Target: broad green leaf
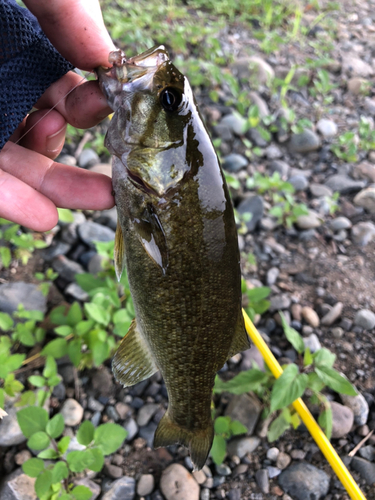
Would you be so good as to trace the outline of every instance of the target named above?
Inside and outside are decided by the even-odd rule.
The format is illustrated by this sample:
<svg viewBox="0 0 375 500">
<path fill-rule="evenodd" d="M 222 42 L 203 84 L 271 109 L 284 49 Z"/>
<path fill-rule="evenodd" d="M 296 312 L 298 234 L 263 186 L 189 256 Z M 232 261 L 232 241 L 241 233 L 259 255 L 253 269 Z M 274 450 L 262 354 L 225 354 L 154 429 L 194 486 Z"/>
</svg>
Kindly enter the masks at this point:
<svg viewBox="0 0 375 500">
<path fill-rule="evenodd" d="M 284 415 L 282 411 L 279 416 L 272 422 L 267 433 L 267 438 L 269 442 L 272 442 L 278 439 L 284 432 L 290 428 L 290 423 L 286 420 Z"/>
<path fill-rule="evenodd" d="M 52 472 L 49 470 L 43 470 L 38 476 L 35 483 L 35 491 L 39 498 L 43 497 L 49 490 L 52 483 Z"/>
<path fill-rule="evenodd" d="M 46 391 L 41 389 L 39 389 L 37 393 L 37 403 L 39 407 L 43 407 L 49 395 L 50 394 Z"/>
<path fill-rule="evenodd" d="M 111 423 L 99 425 L 95 430 L 94 435 L 94 443 L 102 450 L 104 455 L 108 455 L 115 452 L 122 444 L 127 435 L 127 431 L 121 426 L 117 424 Z"/>
<path fill-rule="evenodd" d="M 131 322 L 133 318 L 129 316 L 129 314 L 127 310 L 123 308 L 115 312 L 112 319 L 114 324 L 123 323 L 128 323 L 129 321 Z"/>
<path fill-rule="evenodd" d="M 27 438 L 31 437 L 35 433 L 41 431 L 45 431 L 46 426 L 48 421 L 48 414 L 46 410 L 40 407 L 32 406 L 19 410 L 17 413 L 17 420 L 22 432 Z"/>
<path fill-rule="evenodd" d="M 217 376 L 215 381 L 214 390 L 215 393 L 220 393 L 226 391 L 237 395 L 256 390 L 263 384 L 267 382 L 269 378 L 268 374 L 258 369 L 252 369 L 245 371 L 241 372 L 232 379 L 226 382 L 223 381 Z"/>
<path fill-rule="evenodd" d="M 57 452 L 53 449 L 47 449 L 37 454 L 38 458 L 47 459 L 55 459 L 59 458 L 59 453 Z"/>
<path fill-rule="evenodd" d="M 306 374 L 300 374 L 297 365 L 293 364 L 289 364 L 285 369 L 282 375 L 276 380 L 272 389 L 270 410 L 272 412 L 287 406 L 303 395 L 308 383 L 308 378 Z"/>
<path fill-rule="evenodd" d="M 78 443 L 79 443 L 86 446 L 89 445 L 94 438 L 94 434 L 95 428 L 91 422 L 89 421 L 84 421 L 80 426 L 77 433 L 77 439 Z"/>
<path fill-rule="evenodd" d="M 103 286 L 104 282 L 102 279 L 94 277 L 94 276 L 89 273 L 83 273 L 81 274 L 77 274 L 75 277 L 76 281 L 78 284 L 84 291 L 89 292 L 93 290 L 102 286 Z"/>
<path fill-rule="evenodd" d="M 49 316 L 51 323 L 58 325 L 66 325 L 67 323 L 67 319 L 65 314 L 66 308 L 65 306 L 56 306 L 51 312 Z"/>
<path fill-rule="evenodd" d="M 50 355 L 57 359 L 62 357 L 66 355 L 68 349 L 67 342 L 66 340 L 62 338 L 58 338 L 49 342 L 43 349 L 41 353 L 41 355 L 45 356 Z"/>
<path fill-rule="evenodd" d="M 58 438 L 63 432 L 65 427 L 64 419 L 61 413 L 57 414 L 47 423 L 46 430 L 50 437 L 54 439 Z"/>
<path fill-rule="evenodd" d="M 11 252 L 9 248 L 4 246 L 1 246 L 0 249 L 0 260 L 2 264 L 3 267 L 8 268 L 11 262 Z"/>
<path fill-rule="evenodd" d="M 111 318 L 109 311 L 108 311 L 102 306 L 98 304 L 92 303 L 85 303 L 84 306 L 85 311 L 88 316 L 95 321 L 100 324 L 106 327 L 109 323 Z"/>
<path fill-rule="evenodd" d="M 336 358 L 336 355 L 325 348 L 321 348 L 313 354 L 313 358 L 315 366 L 320 367 L 325 367 L 332 368 Z"/>
<path fill-rule="evenodd" d="M 67 317 L 68 324 L 73 327 L 73 326 L 77 325 L 80 321 L 82 321 L 83 317 L 81 308 L 78 302 L 74 302 L 70 308 Z"/>
<path fill-rule="evenodd" d="M 5 405 L 5 393 L 4 389 L 0 388 L 0 409 L 3 409 Z"/>
<path fill-rule="evenodd" d="M 56 374 L 57 374 L 57 364 L 55 360 L 52 356 L 48 356 L 46 357 L 45 366 L 43 371 L 43 375 L 45 378 L 49 378 Z"/>
<path fill-rule="evenodd" d="M 104 463 L 104 455 L 101 449 L 99 448 L 90 448 L 86 450 L 86 453 L 91 457 L 92 461 L 89 466 L 88 468 L 93 471 L 95 472 L 99 472 L 102 470 Z"/>
<path fill-rule="evenodd" d="M 94 321 L 90 320 L 84 320 L 86 321 L 81 321 L 76 325 L 75 330 L 78 336 L 81 336 L 87 333 L 88 332 L 92 329 L 94 325 Z"/>
<path fill-rule="evenodd" d="M 52 470 L 53 479 L 53 483 L 59 483 L 64 479 L 68 478 L 69 474 L 68 468 L 65 462 L 61 461 L 60 461 L 55 464 L 53 469 Z"/>
<path fill-rule="evenodd" d="M 90 489 L 88 487 L 81 485 L 74 487 L 71 493 L 75 500 L 88 500 L 92 497 L 92 493 Z"/>
<path fill-rule="evenodd" d="M 35 433 L 28 439 L 27 444 L 28 447 L 33 450 L 42 450 L 46 448 L 50 445 L 50 440 L 48 436 L 45 432 L 41 431 Z"/>
<path fill-rule="evenodd" d="M 22 464 L 22 469 L 24 473 L 33 478 L 37 477 L 44 469 L 44 461 L 38 458 L 31 458 Z"/>
<path fill-rule="evenodd" d="M 81 472 L 87 468 L 90 468 L 90 466 L 94 461 L 94 456 L 90 453 L 86 453 L 91 450 L 83 450 L 81 451 L 73 451 L 67 454 L 67 462 L 71 471 L 74 472 Z"/>
<path fill-rule="evenodd" d="M 230 417 L 229 417 L 220 416 L 215 419 L 214 425 L 214 429 L 216 434 L 225 434 L 229 433 L 230 429 Z"/>
<path fill-rule="evenodd" d="M 6 359 L 2 360 L 2 364 L 0 367 L 0 378 L 5 378 L 8 373 L 13 372 L 23 365 L 22 364 L 26 356 L 25 354 L 12 354 L 14 355 L 7 356 Z"/>
<path fill-rule="evenodd" d="M 62 454 L 64 454 L 67 450 L 69 446 L 71 438 L 68 436 L 63 436 L 65 437 L 61 438 L 57 445 L 58 447 L 58 451 Z"/>
<path fill-rule="evenodd" d="M 31 391 L 25 391 L 25 392 L 21 394 L 20 400 L 14 405 L 18 407 L 27 406 L 32 406 L 35 404 L 36 400 L 36 396 L 34 392 L 30 390 Z"/>
<path fill-rule="evenodd" d="M 329 367 L 321 366 L 320 368 L 316 367 L 315 369 L 316 373 L 321 380 L 329 387 L 335 391 L 339 393 L 346 394 L 352 396 L 356 396 L 357 392 L 353 386 L 349 381 L 344 375 Z"/>
<path fill-rule="evenodd" d="M 309 388 L 315 392 L 319 392 L 324 388 L 326 384 L 319 378 L 317 374 L 313 372 L 308 374 L 308 388 Z"/>
<path fill-rule="evenodd" d="M 50 387 L 54 387 L 58 385 L 61 381 L 61 376 L 59 375 L 54 375 L 48 379 L 47 384 Z"/>
<path fill-rule="evenodd" d="M 81 349 L 81 340 L 77 338 L 71 340 L 68 345 L 68 354 L 70 359 L 75 367 L 78 367 L 80 362 L 82 358 Z"/>
<path fill-rule="evenodd" d="M 68 494 L 63 494 L 62 496 L 58 497 L 58 500 L 73 500 L 73 499 L 72 495 Z"/>
<path fill-rule="evenodd" d="M 248 289 L 247 292 L 246 291 L 249 301 L 253 302 L 257 302 L 267 298 L 270 294 L 272 290 L 268 287 L 258 287 L 250 289 Z"/>
<path fill-rule="evenodd" d="M 44 377 L 36 375 L 31 375 L 33 376 L 28 377 L 28 381 L 33 385 L 40 388 L 45 386 L 46 384 L 46 380 Z"/>
<path fill-rule="evenodd" d="M 56 209 L 58 210 L 59 221 L 65 223 L 70 223 L 74 222 L 74 218 L 73 214 L 70 209 L 60 208 Z"/>
<path fill-rule="evenodd" d="M 245 434 L 248 432 L 248 429 L 240 422 L 236 420 L 232 420 L 230 424 L 230 430 L 232 435 L 234 436 L 238 435 Z"/>
<path fill-rule="evenodd" d="M 307 347 L 306 347 L 304 355 L 304 360 L 303 362 L 305 367 L 311 365 L 313 361 L 313 358 L 310 349 Z"/>
<path fill-rule="evenodd" d="M 318 418 L 318 422 L 321 427 L 329 440 L 331 439 L 332 433 L 332 422 L 333 424 L 332 411 L 330 406 L 328 402 L 328 406 L 325 406 Z"/>
<path fill-rule="evenodd" d="M 212 448 L 211 446 L 210 454 L 215 464 L 220 465 L 222 464 L 226 455 L 226 442 L 223 436 L 217 435 L 215 435 L 213 441 Z"/>
<path fill-rule="evenodd" d="M 13 326 L 14 324 L 14 322 L 12 318 L 9 314 L 2 312 L 0 312 L 0 330 L 2 330 L 5 332 L 9 331 Z"/>
<path fill-rule="evenodd" d="M 297 412 L 292 415 L 291 414 L 290 422 L 295 430 L 296 429 L 297 429 L 301 423 L 301 420 Z"/>
<path fill-rule="evenodd" d="M 284 314 L 280 311 L 280 315 L 282 322 L 282 324 L 285 335 L 294 348 L 299 354 L 303 353 L 305 349 L 305 345 L 304 344 L 303 339 L 296 330 L 289 326 L 285 318 Z"/>
<path fill-rule="evenodd" d="M 100 366 L 109 356 L 110 352 L 110 348 L 108 343 L 107 342 L 103 342 L 99 340 L 94 340 L 96 341 L 90 342 L 90 346 L 95 366 Z"/>
<path fill-rule="evenodd" d="M 72 333 L 72 329 L 70 326 L 66 325 L 62 325 L 55 328 L 54 327 L 54 332 L 58 335 L 65 337 Z"/>
</svg>

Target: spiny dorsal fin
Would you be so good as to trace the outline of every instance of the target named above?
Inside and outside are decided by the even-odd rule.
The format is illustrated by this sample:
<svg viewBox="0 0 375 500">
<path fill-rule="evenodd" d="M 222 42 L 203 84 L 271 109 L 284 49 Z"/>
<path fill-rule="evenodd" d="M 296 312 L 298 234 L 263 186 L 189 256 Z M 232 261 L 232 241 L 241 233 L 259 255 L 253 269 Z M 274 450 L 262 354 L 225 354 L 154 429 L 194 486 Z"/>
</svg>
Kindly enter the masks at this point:
<svg viewBox="0 0 375 500">
<path fill-rule="evenodd" d="M 122 230 L 118 220 L 115 236 L 114 255 L 114 262 L 115 270 L 118 281 L 120 281 L 122 273 L 124 269 L 125 265 L 125 245 Z"/>
<path fill-rule="evenodd" d="M 125 387 L 134 385 L 149 377 L 155 373 L 158 369 L 151 352 L 148 346 L 137 328 L 136 320 L 134 319 L 131 324 L 128 332 L 123 339 L 114 357 L 112 364 L 112 370 L 117 381 L 121 383 Z"/>
</svg>

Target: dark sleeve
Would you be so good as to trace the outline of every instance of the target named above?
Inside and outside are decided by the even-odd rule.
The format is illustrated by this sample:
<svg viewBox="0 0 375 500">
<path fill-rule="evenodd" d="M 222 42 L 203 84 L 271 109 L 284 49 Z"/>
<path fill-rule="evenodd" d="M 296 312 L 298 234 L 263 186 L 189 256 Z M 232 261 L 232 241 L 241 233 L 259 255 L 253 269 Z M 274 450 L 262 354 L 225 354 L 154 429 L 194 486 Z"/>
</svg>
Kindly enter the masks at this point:
<svg viewBox="0 0 375 500">
<path fill-rule="evenodd" d="M 74 67 L 59 54 L 42 31 L 35 17 L 27 9 L 20 7 L 12 0 L 0 0 L 0 150 L 5 143 L 47 88 Z"/>
</svg>

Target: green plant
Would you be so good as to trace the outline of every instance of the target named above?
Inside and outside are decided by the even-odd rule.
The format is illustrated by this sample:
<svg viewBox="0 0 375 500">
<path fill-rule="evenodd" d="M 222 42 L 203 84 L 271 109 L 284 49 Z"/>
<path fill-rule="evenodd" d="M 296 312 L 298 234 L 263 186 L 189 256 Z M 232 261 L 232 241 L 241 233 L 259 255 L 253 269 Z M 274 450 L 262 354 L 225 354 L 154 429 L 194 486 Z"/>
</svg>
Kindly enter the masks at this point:
<svg viewBox="0 0 375 500">
<path fill-rule="evenodd" d="M 357 133 L 353 131 L 348 131 L 338 137 L 335 143 L 332 144 L 331 149 L 338 158 L 348 162 L 354 162 L 358 160 L 358 152 L 361 151 L 368 152 L 375 149 L 375 130 L 373 127 L 371 122 L 365 117 L 361 116 L 359 121 Z"/>
<path fill-rule="evenodd" d="M 237 435 L 246 434 L 247 432 L 247 428 L 237 420 L 233 420 L 228 416 L 218 416 L 214 422 L 214 426 L 215 434 L 210 454 L 215 464 L 220 465 L 224 460 L 226 455 L 227 441 L 231 438 Z"/>
<path fill-rule="evenodd" d="M 314 97 L 321 95 L 324 104 L 327 105 L 333 103 L 333 97 L 330 93 L 333 89 L 337 88 L 337 84 L 331 84 L 329 72 L 324 69 L 318 69 L 316 75 L 313 79 L 313 86 L 310 90 L 310 94 Z"/>
<path fill-rule="evenodd" d="M 271 292 L 271 289 L 268 287 L 261 287 L 249 288 L 246 283 L 247 282 L 242 278 L 241 287 L 242 293 L 246 298 L 245 302 L 244 307 L 248 315 L 251 318 L 252 322 L 257 314 L 261 315 L 269 309 L 270 303 L 267 299 Z"/>
<path fill-rule="evenodd" d="M 75 475 L 80 473 L 87 469 L 96 472 L 100 472 L 104 464 L 104 457 L 116 451 L 122 444 L 128 432 L 122 426 L 112 423 L 103 424 L 95 428 L 90 421 L 86 421 L 81 424 L 77 433 L 77 442 L 85 448 L 78 451 L 69 451 L 70 437 L 66 436 L 62 437 L 65 427 L 63 416 L 58 413 L 50 419 L 47 410 L 36 406 L 30 406 L 17 412 L 17 421 L 23 433 L 28 439 L 27 444 L 30 449 L 38 453 L 36 458 L 32 458 L 26 461 L 22 466 L 23 471 L 29 476 L 36 479 L 35 484 L 35 492 L 40 500 L 89 500 L 92 494 L 89 488 L 81 485 L 75 486 L 74 481 Z"/>
<path fill-rule="evenodd" d="M 282 313 L 280 313 L 284 332 L 287 339 L 298 353 L 298 363 L 292 363 L 283 366 L 283 373 L 277 380 L 269 370 L 263 371 L 256 366 L 251 369 L 240 373 L 226 383 L 217 377 L 214 388 L 214 393 L 220 393 L 225 391 L 235 394 L 241 394 L 252 391 L 262 398 L 265 406 L 263 417 L 278 415 L 270 425 L 267 436 L 270 442 L 279 438 L 283 432 L 291 427 L 297 428 L 301 422 L 299 417 L 291 405 L 297 399 L 305 395 L 309 400 L 311 404 L 318 405 L 320 411 L 318 422 L 330 440 L 332 429 L 332 414 L 329 401 L 322 391 L 327 387 L 335 392 L 354 396 L 358 393 L 345 376 L 333 368 L 336 356 L 324 347 L 312 354 L 297 331 L 288 325 Z"/>
</svg>

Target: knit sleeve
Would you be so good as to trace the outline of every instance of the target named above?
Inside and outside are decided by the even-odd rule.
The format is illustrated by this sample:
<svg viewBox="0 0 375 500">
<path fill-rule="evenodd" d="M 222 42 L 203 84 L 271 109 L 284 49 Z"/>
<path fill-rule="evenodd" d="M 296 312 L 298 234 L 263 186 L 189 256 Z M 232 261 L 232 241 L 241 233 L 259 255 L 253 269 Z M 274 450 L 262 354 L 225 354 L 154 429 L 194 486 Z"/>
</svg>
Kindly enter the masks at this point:
<svg viewBox="0 0 375 500">
<path fill-rule="evenodd" d="M 47 88 L 74 67 L 59 54 L 42 31 L 35 17 L 26 9 L 19 6 L 12 0 L 0 0 L 0 150 L 18 126 Z"/>
</svg>

